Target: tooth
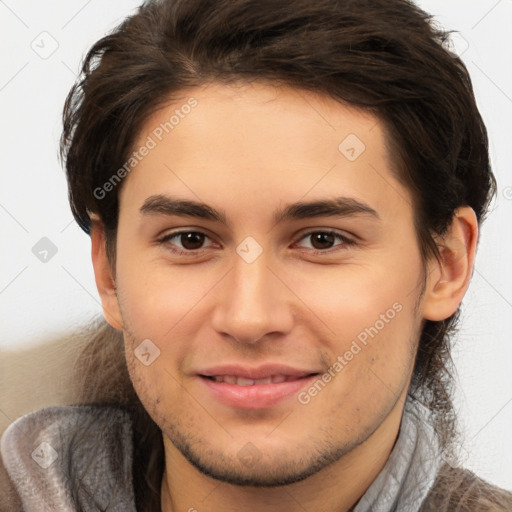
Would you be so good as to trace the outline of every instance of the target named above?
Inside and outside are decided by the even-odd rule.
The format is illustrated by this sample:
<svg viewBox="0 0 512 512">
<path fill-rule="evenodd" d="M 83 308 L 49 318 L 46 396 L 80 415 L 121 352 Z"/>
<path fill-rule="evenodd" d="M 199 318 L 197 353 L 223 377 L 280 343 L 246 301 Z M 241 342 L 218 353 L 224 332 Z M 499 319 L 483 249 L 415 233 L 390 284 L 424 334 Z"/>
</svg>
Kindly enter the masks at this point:
<svg viewBox="0 0 512 512">
<path fill-rule="evenodd" d="M 237 378 L 234 376 L 229 376 L 227 375 L 222 378 L 224 378 L 224 382 L 231 384 L 236 384 L 237 382 Z"/>
<path fill-rule="evenodd" d="M 224 382 L 224 377 L 222 376 L 213 376 L 213 380 L 217 382 Z"/>
<path fill-rule="evenodd" d="M 244 378 L 242 377 L 238 377 L 236 381 L 236 383 L 237 385 L 246 386 L 254 385 L 255 381 L 256 380 Z"/>
<path fill-rule="evenodd" d="M 285 381 L 286 379 L 287 378 L 283 375 L 273 375 L 271 378 L 271 382 L 274 383 L 280 383 Z"/>
<path fill-rule="evenodd" d="M 266 378 L 264 378 L 255 380 L 255 384 L 259 385 L 260 384 L 270 384 L 272 382 L 272 378 L 270 377 Z"/>
</svg>

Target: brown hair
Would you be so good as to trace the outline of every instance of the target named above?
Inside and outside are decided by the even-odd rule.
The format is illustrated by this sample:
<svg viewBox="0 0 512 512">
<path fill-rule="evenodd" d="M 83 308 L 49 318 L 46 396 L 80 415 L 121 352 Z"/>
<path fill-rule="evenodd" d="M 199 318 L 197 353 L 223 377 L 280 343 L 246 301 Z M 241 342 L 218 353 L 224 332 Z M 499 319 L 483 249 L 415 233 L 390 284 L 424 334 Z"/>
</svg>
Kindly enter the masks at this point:
<svg viewBox="0 0 512 512">
<path fill-rule="evenodd" d="M 78 224 L 88 233 L 92 214 L 98 214 L 105 228 L 110 258 L 115 262 L 115 244 L 119 207 L 118 196 L 122 183 L 100 199 L 96 193 L 127 160 L 144 121 L 159 107 L 169 102 L 186 87 L 202 85 L 212 81 L 266 80 L 324 94 L 372 113 L 384 124 L 398 179 L 412 192 L 417 236 L 424 260 L 438 254 L 435 237 L 444 233 L 458 207 L 469 205 L 481 223 L 495 190 L 495 180 L 489 165 L 487 132 L 477 108 L 468 71 L 460 59 L 445 48 L 450 34 L 434 25 L 432 18 L 408 0 L 163 0 L 144 3 L 138 12 L 93 46 L 86 57 L 79 80 L 72 89 L 65 104 L 61 154 L 66 166 L 71 207 Z M 457 321 L 458 313 L 441 322 L 426 321 L 422 331 L 410 393 L 430 407 L 442 444 L 446 446 L 455 430 L 451 396 L 450 357 L 450 335 Z M 139 487 L 140 505 L 150 495 Z M 146 460 L 143 473 L 150 474 Z M 154 429 L 148 416 L 147 429 Z"/>
</svg>

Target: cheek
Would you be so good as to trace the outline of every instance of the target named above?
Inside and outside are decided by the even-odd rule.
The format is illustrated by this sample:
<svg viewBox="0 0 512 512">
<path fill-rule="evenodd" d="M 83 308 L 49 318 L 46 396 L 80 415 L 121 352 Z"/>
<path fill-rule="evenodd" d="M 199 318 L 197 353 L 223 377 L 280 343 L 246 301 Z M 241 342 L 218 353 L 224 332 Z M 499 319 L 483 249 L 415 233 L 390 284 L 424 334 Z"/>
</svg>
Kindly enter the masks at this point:
<svg viewBox="0 0 512 512">
<path fill-rule="evenodd" d="M 421 320 L 415 308 L 419 291 L 414 289 L 414 284 L 417 280 L 420 266 L 412 263 L 403 266 L 401 273 L 391 265 L 375 265 L 370 268 L 340 268 L 339 272 L 317 277 L 314 281 L 315 286 L 303 286 L 301 293 L 308 298 L 308 305 L 323 321 L 318 323 L 324 336 L 317 336 L 326 355 L 326 362 L 330 367 L 329 383 L 323 386 L 320 382 L 317 390 L 312 390 L 311 408 L 312 418 L 321 413 L 326 403 L 335 410 L 342 410 L 350 416 L 338 416 L 352 422 L 363 421 L 363 417 L 381 409 L 382 405 L 393 403 L 406 387 L 413 368 Z M 374 404 L 370 408 L 363 405 Z M 315 398 L 321 394 L 323 398 Z"/>
<path fill-rule="evenodd" d="M 181 400 L 184 398 L 175 369 L 172 365 L 168 365 L 167 352 L 164 346 L 159 354 L 154 352 L 154 347 L 147 345 L 147 340 L 142 341 L 133 339 L 125 331 L 125 355 L 129 374 L 134 388 L 144 408 L 161 429 L 164 422 L 170 411 L 175 410 L 180 407 Z M 149 358 L 144 357 L 144 352 L 149 353 Z M 144 346 L 144 350 L 138 350 L 138 346 Z"/>
<path fill-rule="evenodd" d="M 162 270 L 162 266 L 147 264 L 141 269 L 137 269 L 136 262 L 127 261 L 118 271 L 118 295 L 122 314 L 127 365 L 134 388 L 148 413 L 161 428 L 170 410 L 177 410 L 185 405 L 190 410 L 195 410 L 196 404 L 188 399 L 182 387 L 185 377 L 182 372 L 187 366 L 187 359 L 194 350 L 194 335 L 203 322 L 196 320 L 200 310 L 200 302 L 214 285 L 215 280 L 196 271 L 193 277 L 191 272 L 166 269 Z M 122 272 L 127 268 L 134 269 L 130 272 Z"/>
<path fill-rule="evenodd" d="M 177 335 L 188 320 L 188 316 L 193 315 L 197 307 L 214 286 L 216 281 L 215 276 L 196 267 L 192 272 L 192 266 L 185 266 L 172 268 L 161 263 L 144 262 L 144 264 L 138 264 L 127 259 L 118 271 L 118 293 L 120 305 L 126 327 L 132 330 L 137 339 L 149 338 L 158 343 L 165 343 Z"/>
<path fill-rule="evenodd" d="M 190 434 L 201 430 L 197 425 L 208 424 L 207 404 L 204 404 L 202 399 L 187 389 L 187 382 L 183 381 L 172 355 L 169 357 L 169 350 L 165 346 L 160 356 L 153 361 L 149 366 L 145 366 L 135 355 L 131 346 L 138 342 L 125 335 L 126 359 L 131 381 L 137 395 L 145 410 L 162 431 L 170 437 L 179 432 L 186 437 Z M 215 430 L 219 423 L 215 422 L 209 427 Z M 212 435 L 210 430 L 207 435 Z"/>
<path fill-rule="evenodd" d="M 419 291 L 414 288 L 421 268 L 415 254 L 408 260 L 382 256 L 372 258 L 371 264 L 350 263 L 337 266 L 311 267 L 302 272 L 287 269 L 284 279 L 304 304 L 302 319 L 309 313 L 310 320 L 304 320 L 309 327 L 316 326 L 320 327 L 326 339 L 351 340 L 359 336 L 364 337 L 367 330 L 390 331 L 390 324 L 394 328 L 410 330 L 407 319 L 413 320 L 415 303 Z M 315 314 L 316 320 L 312 321 L 311 312 Z"/>
<path fill-rule="evenodd" d="M 407 388 L 414 364 L 416 345 L 414 338 L 416 326 L 413 316 L 414 312 L 408 307 L 401 308 L 397 304 L 396 309 L 390 309 L 388 323 L 380 319 L 363 329 L 352 328 L 352 332 L 359 332 L 354 336 L 340 337 L 330 347 L 330 365 L 326 384 L 318 382 L 299 396 L 304 422 L 316 423 L 319 418 L 335 418 L 333 423 L 339 431 L 350 432 L 362 432 L 370 431 L 374 425 L 385 417 L 404 393 Z M 362 320 L 351 318 L 353 322 Z"/>
</svg>

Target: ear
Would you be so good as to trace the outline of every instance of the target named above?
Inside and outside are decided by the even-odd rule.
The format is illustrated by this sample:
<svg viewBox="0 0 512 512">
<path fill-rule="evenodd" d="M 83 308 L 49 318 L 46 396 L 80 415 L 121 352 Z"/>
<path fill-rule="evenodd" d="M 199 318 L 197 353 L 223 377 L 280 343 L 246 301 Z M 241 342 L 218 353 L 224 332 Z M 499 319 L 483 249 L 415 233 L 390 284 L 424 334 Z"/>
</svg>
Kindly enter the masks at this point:
<svg viewBox="0 0 512 512">
<path fill-rule="evenodd" d="M 426 291 L 423 306 L 423 315 L 426 320 L 441 321 L 451 316 L 458 308 L 468 288 L 473 269 L 478 237 L 478 224 L 475 212 L 472 208 L 466 206 L 456 210 L 453 216 L 451 224 L 444 235 L 437 243 L 441 257 L 433 259 L 429 264 Z"/>
<path fill-rule="evenodd" d="M 117 330 L 122 331 L 122 319 L 117 298 L 115 283 L 115 277 L 113 273 L 107 257 L 105 232 L 103 224 L 98 220 L 92 220 L 90 232 L 92 245 L 92 260 L 94 269 L 96 285 L 101 298 L 104 315 L 108 323 Z"/>
</svg>

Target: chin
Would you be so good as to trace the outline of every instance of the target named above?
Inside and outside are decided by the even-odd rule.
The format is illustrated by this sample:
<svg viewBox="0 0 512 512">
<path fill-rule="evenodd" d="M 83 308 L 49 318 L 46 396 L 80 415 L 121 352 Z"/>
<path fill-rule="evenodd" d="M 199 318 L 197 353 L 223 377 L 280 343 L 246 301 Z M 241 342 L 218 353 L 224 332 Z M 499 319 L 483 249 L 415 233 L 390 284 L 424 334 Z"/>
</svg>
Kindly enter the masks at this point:
<svg viewBox="0 0 512 512">
<path fill-rule="evenodd" d="M 255 487 L 278 487 L 293 484 L 309 478 L 337 461 L 349 452 L 358 444 L 337 446 L 325 445 L 316 449 L 312 447 L 309 452 L 299 453 L 295 450 L 287 453 L 283 451 L 272 450 L 272 454 L 262 453 L 250 442 L 237 452 L 232 454 L 227 454 L 208 447 L 201 447 L 197 440 L 185 439 L 178 436 L 168 436 L 172 443 L 188 461 L 194 467 L 203 474 L 218 481 L 238 486 Z"/>
</svg>

